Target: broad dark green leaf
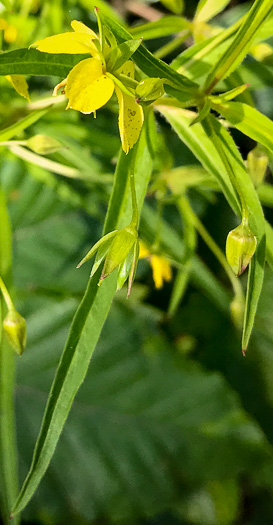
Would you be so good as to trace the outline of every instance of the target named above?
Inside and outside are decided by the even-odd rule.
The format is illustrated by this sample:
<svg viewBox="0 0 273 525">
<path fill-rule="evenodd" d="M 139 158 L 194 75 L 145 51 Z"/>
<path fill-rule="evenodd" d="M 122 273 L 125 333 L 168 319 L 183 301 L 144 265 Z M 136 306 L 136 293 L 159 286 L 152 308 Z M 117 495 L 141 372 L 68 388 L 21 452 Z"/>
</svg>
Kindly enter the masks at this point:
<svg viewBox="0 0 273 525">
<path fill-rule="evenodd" d="M 73 405 L 72 410 L 44 483 L 26 511 L 25 518 L 38 519 L 41 507 L 56 521 L 70 511 L 90 522 L 101 519 L 120 521 L 126 523 L 166 510 L 170 505 L 185 503 L 200 490 L 205 491 L 209 483 L 224 485 L 227 479 L 236 479 L 255 470 L 255 475 L 270 460 L 263 434 L 242 409 L 231 389 L 218 373 L 207 373 L 197 364 L 184 357 L 174 358 L 175 350 L 160 333 L 158 325 L 158 312 L 131 299 L 125 303 L 118 294 L 104 328 L 85 381 Z M 29 352 L 20 363 L 17 388 L 20 452 L 23 459 L 30 455 L 39 423 L 39 415 L 46 399 L 48 386 L 58 359 L 52 340 L 61 340 L 68 327 L 73 308 L 73 301 L 69 297 L 63 303 L 45 298 L 39 309 L 33 305 L 31 295 L 26 305 L 29 310 Z M 173 469 L 179 475 L 181 491 L 177 491 Z M 189 511 L 183 504 L 181 510 L 183 518 L 188 521 Z M 217 525 L 227 522 L 213 517 L 209 523 Z"/>
</svg>

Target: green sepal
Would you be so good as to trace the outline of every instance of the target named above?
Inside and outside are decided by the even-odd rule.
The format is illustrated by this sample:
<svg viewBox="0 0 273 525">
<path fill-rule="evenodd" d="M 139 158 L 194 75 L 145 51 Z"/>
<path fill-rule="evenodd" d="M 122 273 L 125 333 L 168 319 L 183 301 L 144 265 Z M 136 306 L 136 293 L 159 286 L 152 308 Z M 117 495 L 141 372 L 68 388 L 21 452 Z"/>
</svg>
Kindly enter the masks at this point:
<svg viewBox="0 0 273 525">
<path fill-rule="evenodd" d="M 115 230 L 111 232 L 102 237 L 89 251 L 86 255 L 80 262 L 77 266 L 78 269 L 83 264 L 93 257 L 100 247 L 106 243 L 107 241 L 116 235 L 117 235 L 118 231 L 119 230 Z"/>
<path fill-rule="evenodd" d="M 134 249 L 133 263 L 132 264 L 130 273 L 129 277 L 128 286 L 127 299 L 130 295 L 133 283 L 135 278 L 137 266 L 139 255 L 139 242 L 138 240 L 135 244 Z"/>
<path fill-rule="evenodd" d="M 133 263 L 134 253 L 134 245 L 129 252 L 123 263 L 120 266 L 118 274 L 117 289 L 118 292 L 123 286 L 128 277 Z"/>
<path fill-rule="evenodd" d="M 121 67 L 126 61 L 128 61 L 138 48 L 142 42 L 142 38 L 134 39 L 126 41 L 116 47 L 110 51 L 106 58 L 106 64 L 107 68 L 110 72 L 115 71 Z"/>
<path fill-rule="evenodd" d="M 154 78 L 146 78 L 137 85 L 135 93 L 137 102 L 144 105 L 150 104 L 159 98 L 164 95 L 165 92 L 163 83 L 166 82 L 166 79 Z"/>
<path fill-rule="evenodd" d="M 113 240 L 113 236 L 112 236 L 102 244 L 98 250 L 97 254 L 90 276 L 91 277 L 94 275 L 98 268 L 105 258 L 107 254 L 108 250 L 109 250 Z"/>
<path fill-rule="evenodd" d="M 127 256 L 130 250 L 136 241 L 137 239 L 137 230 L 129 226 L 117 232 L 108 252 L 104 265 L 101 276 L 100 280 L 103 280 L 105 278 L 123 262 Z"/>
</svg>

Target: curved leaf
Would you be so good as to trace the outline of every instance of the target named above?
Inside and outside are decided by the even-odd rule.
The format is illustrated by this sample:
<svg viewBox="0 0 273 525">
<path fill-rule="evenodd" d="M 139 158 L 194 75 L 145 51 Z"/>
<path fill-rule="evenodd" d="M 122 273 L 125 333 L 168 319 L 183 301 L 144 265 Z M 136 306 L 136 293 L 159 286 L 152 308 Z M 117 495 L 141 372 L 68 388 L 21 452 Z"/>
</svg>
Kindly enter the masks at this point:
<svg viewBox="0 0 273 525">
<path fill-rule="evenodd" d="M 215 140 L 215 133 L 221 142 L 221 146 L 224 151 L 229 163 L 248 205 L 250 217 L 250 226 L 258 241 L 257 250 L 250 264 L 242 342 L 243 350 L 247 348 L 253 325 L 257 306 L 262 286 L 264 270 L 265 248 L 265 224 L 262 209 L 256 192 L 244 166 L 242 159 L 234 142 L 226 130 L 214 117 L 210 117 L 209 122 L 205 119 L 203 128 L 199 123 L 189 128 L 192 113 L 182 109 L 162 107 L 158 106 L 159 110 L 168 120 L 181 139 L 192 151 L 209 173 L 216 177 L 227 200 L 236 214 L 240 216 L 240 204 L 227 170 L 219 154 Z"/>
</svg>

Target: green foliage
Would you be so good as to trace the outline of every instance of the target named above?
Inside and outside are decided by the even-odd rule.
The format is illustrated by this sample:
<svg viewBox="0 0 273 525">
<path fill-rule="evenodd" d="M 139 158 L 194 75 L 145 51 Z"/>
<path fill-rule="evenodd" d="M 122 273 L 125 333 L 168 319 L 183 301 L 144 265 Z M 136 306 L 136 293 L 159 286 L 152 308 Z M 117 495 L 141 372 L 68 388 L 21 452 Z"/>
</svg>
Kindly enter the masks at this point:
<svg viewBox="0 0 273 525">
<path fill-rule="evenodd" d="M 11 511 L 17 524 L 21 518 L 44 525 L 58 523 L 153 524 L 221 525 L 271 523 L 273 519 L 272 334 L 273 233 L 270 209 L 264 218 L 263 207 L 273 208 L 273 192 L 269 173 L 273 168 L 272 112 L 265 102 L 267 92 L 272 99 L 272 0 L 255 0 L 248 6 L 232 7 L 228 0 L 200 0 L 197 5 L 179 1 L 124 3 L 64 0 L 53 3 L 23 0 L 2 2 L 0 28 L 4 51 L 0 56 L 1 108 L 0 151 L 0 321 L 14 316 L 13 300 L 21 331 L 12 333 L 19 354 L 25 345 L 25 320 L 28 334 L 26 349 L 20 361 L 13 353 L 2 328 L 0 332 L 0 476 L 1 516 L 6 525 Z M 83 59 L 89 66 L 96 96 L 101 97 L 96 119 L 74 110 L 65 111 L 66 77 Z M 28 46 L 58 32 L 68 44 L 68 54 L 41 52 Z M 77 90 L 81 109 L 88 106 L 89 85 L 83 71 L 73 79 L 73 107 L 77 107 Z M 173 274 L 162 290 L 154 290 L 149 264 L 152 268 L 155 285 Z M 138 238 L 147 258 L 138 262 Z M 136 276 L 129 301 L 123 286 L 129 276 L 129 292 Z M 18 459 L 15 435 L 15 411 L 17 415 Z M 85 254 L 83 269 L 75 267 Z M 120 150 L 118 124 L 124 152 Z M 250 264 L 243 277 L 236 276 Z M 93 266 L 89 259 L 98 252 Z M 227 237 L 227 257 L 223 253 Z M 71 24 L 75 19 L 86 24 Z M 245 511 L 250 499 L 253 506 Z"/>
</svg>

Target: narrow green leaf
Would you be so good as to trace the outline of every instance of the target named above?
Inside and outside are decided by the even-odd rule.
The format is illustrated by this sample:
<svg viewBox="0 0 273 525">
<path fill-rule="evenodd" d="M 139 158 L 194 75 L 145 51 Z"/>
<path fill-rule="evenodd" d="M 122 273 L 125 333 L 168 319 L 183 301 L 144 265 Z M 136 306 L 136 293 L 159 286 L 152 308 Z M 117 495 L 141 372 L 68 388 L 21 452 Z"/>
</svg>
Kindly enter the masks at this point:
<svg viewBox="0 0 273 525">
<path fill-rule="evenodd" d="M 109 5 L 108 1 L 104 0 L 79 0 L 79 4 L 92 14 L 92 10 L 96 9 L 95 8 L 95 7 L 99 9 L 101 15 L 101 13 L 103 13 L 119 22 L 122 22 L 122 19 L 118 12 L 119 11 L 113 7 L 115 6 Z"/>
<path fill-rule="evenodd" d="M 270 267 L 273 272 L 273 229 L 271 225 L 266 221 L 265 220 L 266 232 L 266 260 Z"/>
<path fill-rule="evenodd" d="M 226 77 L 237 68 L 247 53 L 252 43 L 260 28 L 272 10 L 273 6 L 272 0 L 256 0 L 229 47 L 214 65 L 206 80 L 203 88 L 206 93 L 209 93 L 220 80 Z"/>
<path fill-rule="evenodd" d="M 130 33 L 135 37 L 142 38 L 146 40 L 157 38 L 159 38 L 183 31 L 188 31 L 191 27 L 191 23 L 183 17 L 171 16 L 164 16 L 158 20 L 135 26 L 135 27 L 130 28 Z"/>
<path fill-rule="evenodd" d="M 180 90 L 193 94 L 197 92 L 198 86 L 193 82 L 184 76 L 176 72 L 169 66 L 161 60 L 156 58 L 141 44 L 134 54 L 134 60 L 136 63 L 148 76 L 166 78 L 176 85 Z M 103 22 L 113 33 L 119 43 L 132 39 L 131 34 L 121 26 L 113 20 L 103 15 L 101 17 Z"/>
<path fill-rule="evenodd" d="M 45 472 L 52 457 L 75 396 L 85 376 L 103 325 L 108 313 L 117 286 L 117 272 L 113 272 L 99 288 L 97 284 L 100 273 L 95 274 L 89 281 L 85 295 L 75 315 L 68 338 L 52 387 L 41 428 L 34 452 L 31 467 L 12 513 L 17 513 L 25 507 L 38 486 Z M 120 227 L 120 223 L 128 221 L 128 212 L 126 204 L 130 201 L 129 196 L 128 174 L 132 166 L 133 158 L 132 154 L 121 154 L 116 171 L 114 186 L 105 223 L 104 232 Z M 136 157 L 134 163 L 137 195 L 139 208 L 141 210 L 151 172 L 152 164 L 151 158 L 146 145 L 146 130 L 144 125 L 137 147 Z M 117 191 L 122 186 L 123 192 Z"/>
<path fill-rule="evenodd" d="M 230 0 L 200 0 L 197 7 L 194 21 L 197 22 L 207 22 L 219 13 L 229 4 Z"/>
<path fill-rule="evenodd" d="M 41 110 L 33 111 L 25 117 L 20 120 L 14 124 L 4 129 L 0 130 L 0 142 L 8 141 L 9 140 L 23 131 L 36 122 L 48 112 L 48 109 L 43 109 Z"/>
<path fill-rule="evenodd" d="M 229 204 L 236 214 L 240 216 L 240 204 L 237 196 L 227 174 L 223 164 L 214 145 L 211 140 L 205 132 L 200 123 L 190 126 L 192 120 L 196 117 L 196 113 L 184 109 L 172 108 L 161 106 L 157 106 L 158 110 L 164 115 L 183 142 L 191 149 L 196 157 L 207 171 L 217 180 Z"/>
<path fill-rule="evenodd" d="M 221 124 L 214 117 L 210 117 L 209 121 L 204 120 L 203 130 L 199 123 L 189 129 L 190 112 L 179 109 L 159 107 L 160 112 L 164 115 L 181 138 L 193 152 L 210 174 L 216 177 L 227 200 L 237 215 L 240 216 L 240 204 L 234 188 L 230 181 L 229 174 L 220 156 L 215 143 L 216 133 L 219 140 L 232 169 L 242 193 L 244 194 L 249 210 L 250 228 L 256 236 L 258 244 L 256 252 L 250 264 L 243 334 L 242 344 L 244 351 L 247 347 L 252 329 L 263 280 L 265 251 L 265 227 L 263 214 L 257 194 L 247 173 L 237 148 L 231 137 Z"/>
<path fill-rule="evenodd" d="M 86 58 L 86 55 L 54 54 L 43 53 L 31 48 L 29 49 L 22 49 L 6 52 L 0 54 L 0 75 L 10 75 L 15 74 L 55 76 L 66 77 L 71 69 L 82 59 Z"/>
<path fill-rule="evenodd" d="M 179 13 L 180 15 L 182 11 L 184 6 L 184 1 L 182 0 L 160 0 L 163 5 L 168 9 L 174 13 L 178 15 Z"/>
<path fill-rule="evenodd" d="M 171 63 L 171 67 L 192 79 L 196 79 L 201 77 L 207 73 L 214 64 L 222 55 L 230 45 L 234 36 L 238 30 L 241 24 L 243 19 L 237 21 L 230 27 L 222 31 L 217 35 L 206 40 L 197 43 L 187 49 L 177 56 Z"/>
<path fill-rule="evenodd" d="M 243 103 L 228 101 L 217 103 L 214 102 L 214 97 L 213 100 L 212 107 L 222 115 L 229 122 L 243 133 L 266 147 L 273 153 L 273 122 L 267 117 L 258 111 L 258 110 Z"/>
</svg>

